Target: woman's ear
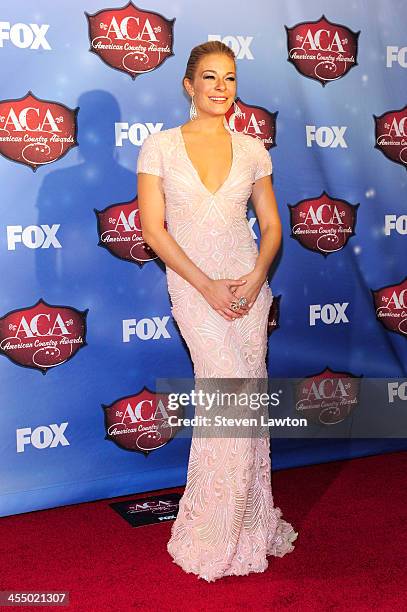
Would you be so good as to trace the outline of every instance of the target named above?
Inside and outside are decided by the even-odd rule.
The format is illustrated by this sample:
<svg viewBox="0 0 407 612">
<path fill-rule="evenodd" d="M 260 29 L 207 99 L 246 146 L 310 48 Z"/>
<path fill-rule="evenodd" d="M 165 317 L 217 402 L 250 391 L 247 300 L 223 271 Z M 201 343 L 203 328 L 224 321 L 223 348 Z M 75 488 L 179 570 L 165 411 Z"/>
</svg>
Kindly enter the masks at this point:
<svg viewBox="0 0 407 612">
<path fill-rule="evenodd" d="M 193 93 L 193 91 L 188 78 L 186 77 L 184 77 L 183 82 L 184 87 L 189 95 L 190 96 L 192 97 Z"/>
</svg>

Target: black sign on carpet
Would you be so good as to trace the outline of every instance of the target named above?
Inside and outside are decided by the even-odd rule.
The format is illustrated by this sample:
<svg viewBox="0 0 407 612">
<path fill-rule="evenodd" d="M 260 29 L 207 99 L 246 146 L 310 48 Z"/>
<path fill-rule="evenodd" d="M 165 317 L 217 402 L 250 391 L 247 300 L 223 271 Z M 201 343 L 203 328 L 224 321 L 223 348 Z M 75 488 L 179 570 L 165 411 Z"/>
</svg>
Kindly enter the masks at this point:
<svg viewBox="0 0 407 612">
<path fill-rule="evenodd" d="M 132 526 L 137 527 L 155 523 L 159 523 L 175 519 L 178 511 L 181 494 L 177 493 L 165 494 L 152 496 L 108 504 Z"/>
</svg>

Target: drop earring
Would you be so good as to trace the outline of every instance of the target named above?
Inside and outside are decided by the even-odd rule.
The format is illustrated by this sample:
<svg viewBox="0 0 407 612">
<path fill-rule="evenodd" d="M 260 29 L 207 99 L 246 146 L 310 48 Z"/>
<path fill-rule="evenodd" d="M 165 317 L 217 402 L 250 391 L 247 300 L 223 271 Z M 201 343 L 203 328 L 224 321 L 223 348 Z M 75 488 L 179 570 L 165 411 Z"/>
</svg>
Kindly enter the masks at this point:
<svg viewBox="0 0 407 612">
<path fill-rule="evenodd" d="M 233 104 L 234 104 L 234 115 L 238 117 L 243 117 L 243 113 L 238 105 L 235 100 Z"/>
<path fill-rule="evenodd" d="M 198 116 L 196 107 L 194 101 L 194 97 L 192 94 L 191 98 L 190 115 L 190 119 L 193 120 L 197 119 Z"/>
</svg>

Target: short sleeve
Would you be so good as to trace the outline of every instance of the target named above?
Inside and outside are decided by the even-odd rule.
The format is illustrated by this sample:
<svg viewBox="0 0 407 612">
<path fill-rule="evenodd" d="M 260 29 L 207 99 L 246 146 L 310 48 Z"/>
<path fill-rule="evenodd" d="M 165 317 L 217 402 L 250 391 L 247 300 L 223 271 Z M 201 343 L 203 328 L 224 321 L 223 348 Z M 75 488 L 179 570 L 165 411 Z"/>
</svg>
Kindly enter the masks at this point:
<svg viewBox="0 0 407 612">
<path fill-rule="evenodd" d="M 269 154 L 262 141 L 256 138 L 256 145 L 255 152 L 256 158 L 255 169 L 255 175 L 254 179 L 255 181 L 265 176 L 272 174 L 272 163 L 271 158 Z"/>
<path fill-rule="evenodd" d="M 137 161 L 137 173 L 142 172 L 152 174 L 163 177 L 163 172 L 162 155 L 154 134 L 151 134 L 146 137 L 140 149 Z"/>
</svg>

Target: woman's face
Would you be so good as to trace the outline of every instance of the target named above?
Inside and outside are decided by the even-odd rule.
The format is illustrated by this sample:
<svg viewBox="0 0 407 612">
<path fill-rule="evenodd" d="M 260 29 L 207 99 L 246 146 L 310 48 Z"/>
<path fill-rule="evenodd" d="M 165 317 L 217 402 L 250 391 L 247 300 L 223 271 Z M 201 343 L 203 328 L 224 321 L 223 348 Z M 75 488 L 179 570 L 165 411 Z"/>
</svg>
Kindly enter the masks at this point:
<svg viewBox="0 0 407 612">
<path fill-rule="evenodd" d="M 236 95 L 236 77 L 235 64 L 232 58 L 225 54 L 208 54 L 199 61 L 192 84 L 187 80 L 185 81 L 187 90 L 190 95 L 194 94 L 194 102 L 198 113 L 198 117 L 220 115 L 225 115 L 233 103 Z M 221 98 L 217 101 L 213 98 Z"/>
</svg>

